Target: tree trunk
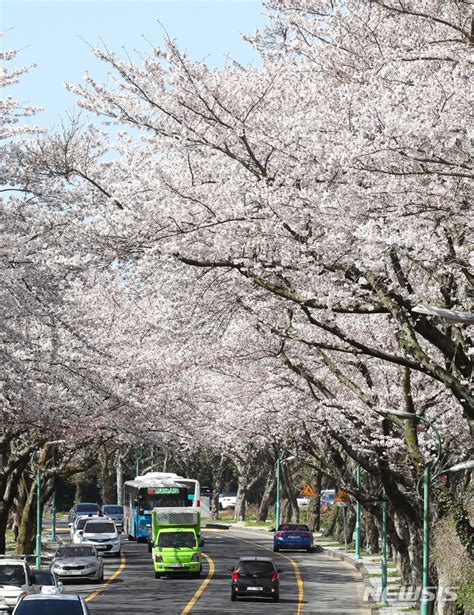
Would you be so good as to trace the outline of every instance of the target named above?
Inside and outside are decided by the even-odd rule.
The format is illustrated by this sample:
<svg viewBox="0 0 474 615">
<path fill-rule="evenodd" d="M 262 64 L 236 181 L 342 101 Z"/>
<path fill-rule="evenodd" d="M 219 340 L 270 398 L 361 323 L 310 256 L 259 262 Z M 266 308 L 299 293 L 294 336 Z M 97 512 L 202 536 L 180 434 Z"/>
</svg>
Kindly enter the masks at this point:
<svg viewBox="0 0 474 615">
<path fill-rule="evenodd" d="M 335 505 L 334 505 L 331 512 L 331 516 L 328 524 L 323 532 L 323 537 L 331 537 L 335 535 L 338 518 L 339 508 Z"/>
<path fill-rule="evenodd" d="M 115 473 L 111 463 L 112 461 L 112 456 L 115 456 L 114 451 L 110 452 L 105 445 L 101 448 L 99 457 L 100 463 L 100 479 L 102 503 L 105 504 L 114 504 L 116 499 Z"/>
<path fill-rule="evenodd" d="M 281 479 L 280 483 L 281 487 L 281 509 L 280 518 L 281 522 L 299 522 L 299 510 L 296 498 L 296 490 L 289 472 L 288 464 L 282 464 L 280 467 L 280 475 Z"/>
<path fill-rule="evenodd" d="M 248 481 L 246 475 L 239 475 L 238 480 L 238 485 L 236 501 L 236 505 L 234 511 L 234 521 L 242 521 L 245 519 L 246 509 L 246 501 L 248 486 Z"/>
<path fill-rule="evenodd" d="M 117 504 L 123 505 L 123 471 L 122 456 L 120 452 L 117 455 L 116 478 L 116 484 Z"/>
<path fill-rule="evenodd" d="M 36 484 L 34 480 L 30 482 L 28 489 L 28 494 L 23 509 L 21 518 L 18 538 L 17 543 L 17 552 L 20 554 L 33 554 L 35 550 L 36 524 Z"/>
<path fill-rule="evenodd" d="M 275 501 L 276 478 L 274 472 L 270 472 L 267 477 L 263 494 L 258 508 L 257 515 L 257 521 L 265 522 L 268 516 L 270 506 Z"/>
<path fill-rule="evenodd" d="M 368 512 L 363 515 L 364 522 L 365 542 L 365 547 L 368 554 L 376 554 L 380 553 L 379 538 L 379 532 L 373 516 L 373 515 Z"/>
<path fill-rule="evenodd" d="M 315 476 L 315 490 L 318 496 L 316 497 L 309 498 L 309 502 L 307 516 L 307 523 L 309 527 L 312 531 L 320 531 L 321 517 L 321 500 L 322 478 L 322 472 L 317 472 Z"/>
<path fill-rule="evenodd" d="M 10 507 L 5 502 L 0 500 L 0 554 L 5 554 L 6 548 L 6 532 L 9 518 L 10 514 Z"/>
</svg>

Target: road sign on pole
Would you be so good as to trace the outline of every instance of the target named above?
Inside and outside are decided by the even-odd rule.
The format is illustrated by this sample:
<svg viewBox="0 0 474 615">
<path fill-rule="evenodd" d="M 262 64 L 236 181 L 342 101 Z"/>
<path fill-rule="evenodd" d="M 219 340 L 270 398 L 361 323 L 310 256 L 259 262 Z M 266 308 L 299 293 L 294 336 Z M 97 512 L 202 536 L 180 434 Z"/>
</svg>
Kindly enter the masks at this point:
<svg viewBox="0 0 474 615">
<path fill-rule="evenodd" d="M 341 490 L 340 489 L 336 495 L 335 500 L 336 505 L 341 506 L 348 506 L 351 502 L 351 496 L 345 492 Z"/>
<path fill-rule="evenodd" d="M 318 495 L 310 483 L 307 483 L 306 485 L 300 493 L 301 498 L 302 497 L 318 497 Z"/>
</svg>

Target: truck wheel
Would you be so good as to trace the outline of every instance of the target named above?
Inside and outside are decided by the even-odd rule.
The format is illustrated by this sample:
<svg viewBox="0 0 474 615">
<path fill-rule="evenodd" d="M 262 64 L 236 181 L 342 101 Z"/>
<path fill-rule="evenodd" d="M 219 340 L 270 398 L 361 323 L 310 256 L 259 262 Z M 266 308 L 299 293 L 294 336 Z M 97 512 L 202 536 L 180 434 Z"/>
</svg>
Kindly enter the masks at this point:
<svg viewBox="0 0 474 615">
<path fill-rule="evenodd" d="M 154 575 L 155 579 L 159 579 L 161 577 L 161 573 L 155 571 Z"/>
</svg>

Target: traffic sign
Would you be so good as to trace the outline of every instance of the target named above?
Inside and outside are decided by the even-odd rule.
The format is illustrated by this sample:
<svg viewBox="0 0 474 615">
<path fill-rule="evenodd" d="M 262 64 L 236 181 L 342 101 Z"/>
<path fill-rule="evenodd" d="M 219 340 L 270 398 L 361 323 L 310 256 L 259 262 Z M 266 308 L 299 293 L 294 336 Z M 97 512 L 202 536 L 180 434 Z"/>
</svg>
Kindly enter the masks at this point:
<svg viewBox="0 0 474 615">
<path fill-rule="evenodd" d="M 336 505 L 341 506 L 346 506 L 350 504 L 351 502 L 351 496 L 344 491 L 340 489 L 336 495 L 335 500 Z"/>
<path fill-rule="evenodd" d="M 318 497 L 318 495 L 313 488 L 310 483 L 307 483 L 306 485 L 300 493 L 300 496 L 305 497 Z"/>
</svg>

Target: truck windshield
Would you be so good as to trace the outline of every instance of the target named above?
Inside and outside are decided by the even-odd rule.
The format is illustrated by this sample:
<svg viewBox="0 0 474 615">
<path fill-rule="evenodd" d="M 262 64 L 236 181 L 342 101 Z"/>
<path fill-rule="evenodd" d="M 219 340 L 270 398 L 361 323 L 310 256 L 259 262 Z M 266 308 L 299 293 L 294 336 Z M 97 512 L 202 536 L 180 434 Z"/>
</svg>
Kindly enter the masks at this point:
<svg viewBox="0 0 474 615">
<path fill-rule="evenodd" d="M 160 532 L 158 539 L 158 547 L 178 548 L 182 547 L 189 548 L 196 548 L 196 538 L 194 532 Z"/>
<path fill-rule="evenodd" d="M 9 585 L 18 586 L 23 585 L 26 583 L 24 567 L 20 565 L 0 565 L 0 585 Z"/>
</svg>

